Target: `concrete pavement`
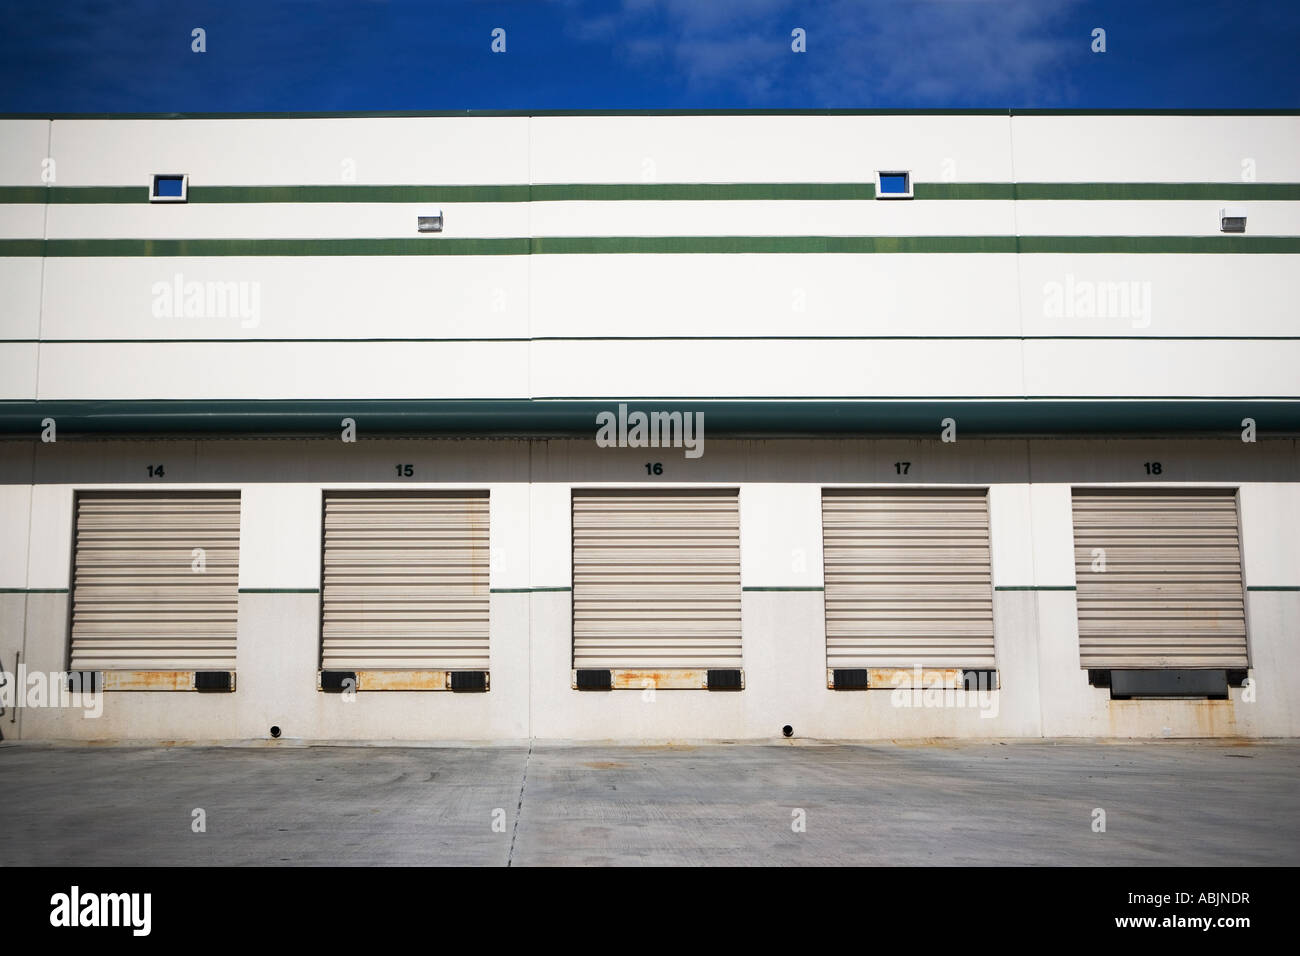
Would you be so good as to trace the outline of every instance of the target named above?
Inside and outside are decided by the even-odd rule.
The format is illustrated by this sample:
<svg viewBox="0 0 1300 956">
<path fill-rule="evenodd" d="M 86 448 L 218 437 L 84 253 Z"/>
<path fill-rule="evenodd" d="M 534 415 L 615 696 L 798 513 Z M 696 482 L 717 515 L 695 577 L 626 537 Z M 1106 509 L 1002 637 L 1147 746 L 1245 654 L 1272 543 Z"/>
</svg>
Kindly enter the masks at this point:
<svg viewBox="0 0 1300 956">
<path fill-rule="evenodd" d="M 0 865 L 359 865 L 882 864 L 1297 865 L 1300 856 L 1300 742 L 961 742 L 855 745 L 800 743 L 655 747 L 539 744 L 466 748 L 438 746 L 77 747 L 29 743 L 0 744 L 0 800 L 5 822 Z M 1105 832 L 1093 831 L 1098 809 L 1105 811 Z"/>
</svg>

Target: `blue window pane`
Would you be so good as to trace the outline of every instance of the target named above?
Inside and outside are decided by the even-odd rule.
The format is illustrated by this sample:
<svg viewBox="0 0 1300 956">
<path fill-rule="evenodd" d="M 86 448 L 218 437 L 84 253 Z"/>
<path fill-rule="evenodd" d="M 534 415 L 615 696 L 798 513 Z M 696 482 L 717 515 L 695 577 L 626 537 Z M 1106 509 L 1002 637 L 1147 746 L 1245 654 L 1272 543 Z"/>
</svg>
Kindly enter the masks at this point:
<svg viewBox="0 0 1300 956">
<path fill-rule="evenodd" d="M 907 186 L 908 175 L 904 174 L 884 174 L 880 176 L 880 189 L 882 194 L 904 194 L 908 191 Z"/>
<path fill-rule="evenodd" d="M 182 197 L 182 190 L 183 178 L 178 176 L 174 177 L 168 176 L 161 176 L 155 178 L 155 195 L 159 197 Z"/>
</svg>

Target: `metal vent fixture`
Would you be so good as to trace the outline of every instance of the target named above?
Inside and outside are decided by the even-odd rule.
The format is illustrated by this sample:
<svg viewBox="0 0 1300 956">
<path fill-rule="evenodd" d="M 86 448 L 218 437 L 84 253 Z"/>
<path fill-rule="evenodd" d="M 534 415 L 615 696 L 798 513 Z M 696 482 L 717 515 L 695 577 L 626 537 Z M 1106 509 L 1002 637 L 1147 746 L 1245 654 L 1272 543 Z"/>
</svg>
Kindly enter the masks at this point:
<svg viewBox="0 0 1300 956">
<path fill-rule="evenodd" d="M 442 210 L 437 210 L 433 214 L 417 216 L 417 231 L 420 233 L 442 233 L 444 222 Z"/>
<path fill-rule="evenodd" d="M 1220 225 L 1222 233 L 1246 233 L 1247 214 L 1244 207 L 1236 206 L 1228 206 L 1220 209 Z"/>
</svg>

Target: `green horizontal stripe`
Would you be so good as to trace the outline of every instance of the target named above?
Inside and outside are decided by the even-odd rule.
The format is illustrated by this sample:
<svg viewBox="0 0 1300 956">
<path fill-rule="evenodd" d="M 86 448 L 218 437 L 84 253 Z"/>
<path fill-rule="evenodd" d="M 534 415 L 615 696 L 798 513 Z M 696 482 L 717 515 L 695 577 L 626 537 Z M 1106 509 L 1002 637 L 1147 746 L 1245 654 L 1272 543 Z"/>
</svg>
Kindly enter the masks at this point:
<svg viewBox="0 0 1300 956">
<path fill-rule="evenodd" d="M 0 243 L 0 257 L 8 257 L 15 258 L 19 257 L 36 258 L 44 256 L 44 241 L 39 239 L 2 239 Z"/>
<path fill-rule="evenodd" d="M 352 184 L 260 186 L 192 186 L 188 191 L 189 202 L 215 204 L 310 203 L 508 203 L 536 201 L 818 201 L 874 200 L 874 182 L 854 183 L 626 183 L 604 184 L 401 185 Z M 1000 200 L 1287 201 L 1300 200 L 1300 184 L 1234 183 L 916 183 L 914 196 L 919 200 Z M 148 203 L 150 190 L 144 186 L 1 186 L 0 204 L 105 204 Z"/>
<path fill-rule="evenodd" d="M 13 204 L 109 204 L 148 203 L 150 190 L 145 186 L 107 186 L 85 187 L 35 186 L 0 186 L 0 203 Z"/>
<path fill-rule="evenodd" d="M 1272 201 L 1300 200 L 1300 184 L 1237 183 L 1019 183 L 1014 186 L 1014 198 L 1022 200 L 1096 200 L 1170 201 L 1183 200 L 1239 201 L 1243 200 Z M 972 197 L 962 198 L 1012 198 L 1008 197 Z"/>
<path fill-rule="evenodd" d="M 1285 592 L 1291 592 L 1300 591 L 1300 586 L 1248 586 L 1246 591 L 1262 591 Z"/>
<path fill-rule="evenodd" d="M 1016 239 L 1010 236 L 919 236 L 893 237 L 871 236 L 690 236 L 629 237 L 538 237 L 531 240 L 533 254 L 830 254 L 914 253 L 1015 253 Z"/>
<path fill-rule="evenodd" d="M 350 256 L 584 254 L 779 254 L 1024 253 L 1235 254 L 1239 253 L 1292 254 L 1300 252 L 1300 237 L 1194 236 L 901 236 L 769 236 L 607 237 L 325 239 L 186 239 L 180 240 L 112 239 L 0 240 L 0 257 L 117 257 Z"/>
<path fill-rule="evenodd" d="M 52 187 L 40 186 L 0 186 L 0 203 L 11 204 L 42 204 L 48 202 Z"/>
<path fill-rule="evenodd" d="M 766 592 L 820 592 L 824 591 L 824 586 L 744 586 L 741 591 Z"/>
<path fill-rule="evenodd" d="M 34 594 L 57 593 L 55 594 L 69 593 L 69 588 L 0 588 L 0 593 L 25 594 Z"/>
<path fill-rule="evenodd" d="M 1072 591 L 1076 590 L 1076 586 L 1050 586 L 1027 585 L 1023 586 L 995 586 L 994 590 L 999 591 Z"/>
<path fill-rule="evenodd" d="M 239 588 L 237 593 L 244 594 L 312 594 L 319 593 L 319 588 Z"/>
<path fill-rule="evenodd" d="M 530 189 L 528 185 L 350 185 L 261 186 L 192 186 L 188 192 L 189 202 L 194 203 L 397 203 L 449 202 L 504 203 L 528 202 Z"/>
<path fill-rule="evenodd" d="M 1136 435 L 1154 437 L 1197 434 L 1239 438 L 1243 414 L 1256 419 L 1265 438 L 1291 438 L 1300 433 L 1300 400 L 1224 398 L 1188 401 L 1144 397 L 1127 400 L 1066 399 L 967 399 L 877 400 L 786 398 L 763 396 L 761 400 L 688 398 L 521 399 L 157 400 L 0 401 L 0 434 L 37 439 L 43 418 L 54 417 L 65 434 L 209 435 L 214 434 L 338 436 L 341 419 L 354 418 L 363 437 L 387 434 L 498 437 L 593 437 L 595 416 L 624 401 L 631 411 L 699 412 L 708 414 L 710 434 L 721 437 L 918 436 L 934 438 L 940 419 L 954 416 L 967 437 L 1058 437 L 1062 435 Z"/>
<path fill-rule="evenodd" d="M 429 238 L 361 239 L 195 239 L 167 240 L 127 239 L 58 239 L 45 241 L 45 255 L 51 257 L 213 257 L 238 256 L 377 256 L 440 255 L 524 255 L 529 253 L 529 240 L 524 238 L 448 239 Z M 40 255 L 40 253 L 9 252 L 10 242 L 27 243 L 27 240 L 0 240 L 0 256 Z"/>
<path fill-rule="evenodd" d="M 917 200 L 1062 200 L 1115 201 L 1189 201 L 1200 200 L 1223 201 L 1300 201 L 1300 184 L 1238 183 L 916 183 L 914 190 Z"/>
<path fill-rule="evenodd" d="M 1015 198 L 1014 194 L 1016 187 L 1014 183 L 928 183 L 916 182 L 913 187 L 914 195 L 917 200 L 1010 200 Z"/>
<path fill-rule="evenodd" d="M 270 203 L 493 203 L 583 201 L 871 200 L 876 195 L 873 182 L 855 183 L 677 183 L 485 185 L 371 185 L 191 186 L 187 192 L 189 203 L 249 204 Z M 41 203 L 78 204 L 148 203 L 148 187 L 94 187 L 16 186 L 0 188 L 0 203 Z"/>
<path fill-rule="evenodd" d="M 1300 237 L 1284 237 L 1225 235 L 1215 236 L 1023 236 L 1017 241 L 1021 253 L 1063 253 L 1086 254 L 1102 253 L 1133 254 L 1224 254 L 1231 253 L 1294 254 L 1300 251 Z"/>
<path fill-rule="evenodd" d="M 875 198 L 874 182 L 856 183 L 691 183 L 601 184 L 536 184 L 531 187 L 533 201 L 616 201 L 639 200 L 643 201 L 830 200 L 870 200 Z"/>
</svg>

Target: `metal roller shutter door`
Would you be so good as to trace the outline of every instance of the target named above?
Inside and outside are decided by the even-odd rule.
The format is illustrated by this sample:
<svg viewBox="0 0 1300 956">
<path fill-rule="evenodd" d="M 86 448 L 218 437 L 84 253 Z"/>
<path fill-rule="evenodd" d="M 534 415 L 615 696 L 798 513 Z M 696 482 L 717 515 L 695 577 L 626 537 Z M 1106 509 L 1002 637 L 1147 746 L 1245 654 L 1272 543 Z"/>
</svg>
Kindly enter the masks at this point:
<svg viewBox="0 0 1300 956">
<path fill-rule="evenodd" d="M 741 597 L 738 494 L 733 490 L 632 493 L 574 492 L 573 505 L 574 667 L 579 668 L 741 668 Z"/>
<path fill-rule="evenodd" d="M 1081 665 L 1085 668 L 1245 668 L 1248 664 L 1236 501 L 1234 492 L 1074 491 L 1073 508 Z M 1093 571 L 1094 548 L 1105 551 L 1105 572 Z"/>
<path fill-rule="evenodd" d="M 240 510 L 238 493 L 84 493 L 77 496 L 72 599 L 71 670 L 230 670 L 235 668 Z M 195 548 L 202 549 L 203 572 L 195 571 Z"/>
<path fill-rule="evenodd" d="M 322 667 L 333 670 L 431 669 L 487 669 L 489 665 L 489 499 L 487 493 L 338 493 L 325 495 L 322 601 Z"/>
<path fill-rule="evenodd" d="M 986 492 L 860 493 L 828 489 L 823 492 L 823 515 L 827 664 L 831 668 L 913 667 L 993 669 L 995 665 L 988 513 Z"/>
</svg>

